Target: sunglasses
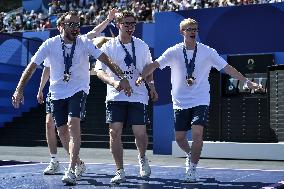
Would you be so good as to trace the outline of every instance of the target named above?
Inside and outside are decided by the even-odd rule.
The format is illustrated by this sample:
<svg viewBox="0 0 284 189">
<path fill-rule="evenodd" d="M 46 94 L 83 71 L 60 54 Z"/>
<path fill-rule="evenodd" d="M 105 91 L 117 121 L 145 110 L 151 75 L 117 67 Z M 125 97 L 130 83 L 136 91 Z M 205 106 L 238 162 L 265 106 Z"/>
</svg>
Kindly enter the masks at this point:
<svg viewBox="0 0 284 189">
<path fill-rule="evenodd" d="M 125 26 L 126 27 L 132 26 L 132 27 L 136 26 L 137 23 L 135 22 L 122 22 L 121 24 Z"/>
<path fill-rule="evenodd" d="M 186 28 L 181 30 L 191 32 L 197 32 L 198 30 L 198 28 Z"/>
<path fill-rule="evenodd" d="M 68 22 L 64 23 L 64 26 L 67 26 L 69 28 L 74 28 L 72 29 L 80 28 L 80 23 L 78 22 Z"/>
</svg>

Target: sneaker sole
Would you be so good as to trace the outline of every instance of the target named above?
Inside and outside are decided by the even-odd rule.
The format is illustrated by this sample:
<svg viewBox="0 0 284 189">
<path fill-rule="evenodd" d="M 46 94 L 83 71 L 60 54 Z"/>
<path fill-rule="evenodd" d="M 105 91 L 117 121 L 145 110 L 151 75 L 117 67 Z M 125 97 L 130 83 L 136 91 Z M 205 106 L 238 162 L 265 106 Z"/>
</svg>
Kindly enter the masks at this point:
<svg viewBox="0 0 284 189">
<path fill-rule="evenodd" d="M 45 175 L 55 175 L 55 173 L 42 173 Z"/>
<path fill-rule="evenodd" d="M 76 181 L 75 183 L 70 181 L 64 180 L 62 180 L 63 183 L 69 186 L 74 185 L 76 185 Z"/>
<path fill-rule="evenodd" d="M 53 172 L 51 173 L 47 172 L 43 172 L 44 175 L 53 175 L 59 172 L 60 172 L 60 168 L 58 168 Z"/>
<path fill-rule="evenodd" d="M 140 175 L 140 178 L 144 178 L 147 179 L 145 178 L 150 178 L 150 175 L 143 175 L 145 176 Z"/>
<path fill-rule="evenodd" d="M 122 183 L 126 181 L 126 179 L 122 179 L 120 180 L 111 182 L 113 181 L 109 182 L 112 184 L 118 184 Z"/>
<path fill-rule="evenodd" d="M 79 175 L 74 174 L 76 175 L 76 180 L 80 180 L 82 176 L 86 171 L 86 167 Z"/>
<path fill-rule="evenodd" d="M 193 181 L 185 180 L 184 179 L 183 183 L 194 183 L 198 181 L 196 179 L 195 181 L 191 180 Z"/>
</svg>

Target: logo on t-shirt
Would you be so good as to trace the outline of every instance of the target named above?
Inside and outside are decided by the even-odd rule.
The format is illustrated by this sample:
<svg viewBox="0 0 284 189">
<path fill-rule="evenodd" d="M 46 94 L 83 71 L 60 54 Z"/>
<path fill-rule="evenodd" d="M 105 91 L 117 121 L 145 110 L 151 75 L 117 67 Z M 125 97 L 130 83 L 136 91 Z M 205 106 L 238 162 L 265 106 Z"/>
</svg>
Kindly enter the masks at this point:
<svg viewBox="0 0 284 189">
<path fill-rule="evenodd" d="M 134 70 L 131 70 L 127 71 L 123 71 L 124 75 L 127 79 L 132 80 L 133 78 L 133 76 Z"/>
</svg>

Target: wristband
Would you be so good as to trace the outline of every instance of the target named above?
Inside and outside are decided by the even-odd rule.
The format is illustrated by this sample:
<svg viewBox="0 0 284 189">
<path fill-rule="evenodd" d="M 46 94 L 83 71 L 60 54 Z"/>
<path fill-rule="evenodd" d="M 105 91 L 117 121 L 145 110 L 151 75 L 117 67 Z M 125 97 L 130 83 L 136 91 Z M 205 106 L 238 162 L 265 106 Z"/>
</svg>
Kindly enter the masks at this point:
<svg viewBox="0 0 284 189">
<path fill-rule="evenodd" d="M 150 84 L 154 84 L 154 81 L 153 80 L 148 83 Z"/>
</svg>

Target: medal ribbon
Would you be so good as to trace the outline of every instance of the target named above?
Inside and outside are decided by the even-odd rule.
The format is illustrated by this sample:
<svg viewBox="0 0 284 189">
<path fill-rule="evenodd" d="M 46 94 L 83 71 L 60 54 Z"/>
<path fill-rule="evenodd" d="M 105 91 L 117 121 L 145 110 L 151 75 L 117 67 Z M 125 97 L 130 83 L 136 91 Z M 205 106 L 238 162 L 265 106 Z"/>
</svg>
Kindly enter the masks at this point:
<svg viewBox="0 0 284 189">
<path fill-rule="evenodd" d="M 186 48 L 184 44 L 183 48 L 183 52 L 185 61 L 185 63 L 187 70 L 187 77 L 186 79 L 194 78 L 192 77 L 195 67 L 195 60 L 197 52 L 197 45 L 196 43 L 195 48 L 193 53 L 193 57 L 191 58 L 189 64 L 188 62 L 188 58 L 186 52 Z"/>
<path fill-rule="evenodd" d="M 130 68 L 132 62 L 134 66 L 136 69 L 136 59 L 135 50 L 134 41 L 132 37 L 131 39 L 132 49 L 133 59 L 130 54 L 127 50 L 124 44 L 119 40 L 120 43 L 124 50 L 126 54 L 125 58 L 124 59 L 125 62 L 128 68 Z"/>
<path fill-rule="evenodd" d="M 61 37 L 61 41 L 63 54 L 65 67 L 64 74 L 65 76 L 65 74 L 70 75 L 70 68 L 72 65 L 72 61 L 75 49 L 76 43 L 76 38 L 72 45 L 71 50 L 70 56 L 68 53 L 66 56 L 66 52 L 64 47 L 67 46 L 64 43 L 63 39 Z"/>
</svg>

